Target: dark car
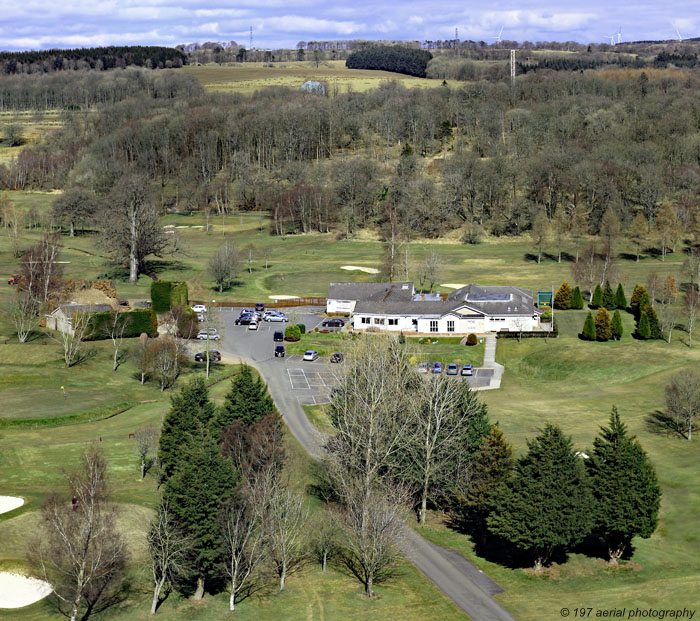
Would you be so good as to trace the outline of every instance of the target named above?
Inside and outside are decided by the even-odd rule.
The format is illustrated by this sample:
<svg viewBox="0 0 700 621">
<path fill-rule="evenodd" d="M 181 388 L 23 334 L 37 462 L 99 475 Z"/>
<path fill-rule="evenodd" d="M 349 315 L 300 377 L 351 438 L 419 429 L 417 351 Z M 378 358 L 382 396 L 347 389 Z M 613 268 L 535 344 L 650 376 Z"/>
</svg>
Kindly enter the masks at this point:
<svg viewBox="0 0 700 621">
<path fill-rule="evenodd" d="M 345 323 L 342 319 L 335 318 L 333 319 L 329 319 L 322 322 L 322 327 L 343 327 Z"/>
<path fill-rule="evenodd" d="M 275 348 L 274 352 L 274 356 L 277 357 L 285 357 L 286 352 L 285 347 L 284 345 L 277 345 Z"/>
<path fill-rule="evenodd" d="M 209 358 L 210 362 L 220 362 L 222 358 L 221 353 L 216 350 L 209 350 Z M 206 352 L 200 352 L 194 355 L 194 360 L 197 362 L 206 362 Z"/>
<path fill-rule="evenodd" d="M 343 360 L 343 354 L 338 352 L 336 352 L 331 354 L 330 361 L 332 363 L 341 363 Z"/>
<path fill-rule="evenodd" d="M 431 372 L 435 374 L 439 374 L 443 372 L 443 368 L 444 368 L 443 364 L 440 362 L 435 362 L 432 367 Z"/>
<path fill-rule="evenodd" d="M 284 340 L 284 333 L 281 331 L 275 331 L 273 334 L 273 341 L 276 342 L 283 342 Z"/>
<path fill-rule="evenodd" d="M 255 306 L 255 310 L 259 312 L 260 312 L 264 311 L 265 307 L 264 303 L 256 303 Z"/>
<path fill-rule="evenodd" d="M 244 315 L 235 320 L 235 325 L 249 325 L 252 321 L 256 321 L 255 316 L 251 314 L 249 315 Z"/>
</svg>

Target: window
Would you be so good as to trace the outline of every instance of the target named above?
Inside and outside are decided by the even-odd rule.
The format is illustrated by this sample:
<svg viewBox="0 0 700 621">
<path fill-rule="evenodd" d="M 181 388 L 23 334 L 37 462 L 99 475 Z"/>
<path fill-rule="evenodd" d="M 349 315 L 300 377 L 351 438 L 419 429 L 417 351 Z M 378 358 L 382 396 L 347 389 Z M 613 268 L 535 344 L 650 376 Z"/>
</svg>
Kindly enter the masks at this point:
<svg viewBox="0 0 700 621">
<path fill-rule="evenodd" d="M 369 324 L 370 322 L 370 318 L 368 317 L 361 317 L 361 323 L 364 324 Z"/>
<path fill-rule="evenodd" d="M 438 321 L 436 320 L 431 320 L 430 323 L 430 332 L 433 333 L 433 332 L 436 333 L 438 332 Z"/>
<path fill-rule="evenodd" d="M 448 320 L 447 323 L 447 332 L 454 332 L 455 330 L 455 322 L 452 320 Z"/>
<path fill-rule="evenodd" d="M 384 319 L 382 318 L 374 318 L 374 324 L 377 325 L 383 325 L 384 323 Z"/>
<path fill-rule="evenodd" d="M 398 318 L 388 318 L 387 321 L 388 325 L 391 326 L 397 326 L 398 324 Z"/>
</svg>

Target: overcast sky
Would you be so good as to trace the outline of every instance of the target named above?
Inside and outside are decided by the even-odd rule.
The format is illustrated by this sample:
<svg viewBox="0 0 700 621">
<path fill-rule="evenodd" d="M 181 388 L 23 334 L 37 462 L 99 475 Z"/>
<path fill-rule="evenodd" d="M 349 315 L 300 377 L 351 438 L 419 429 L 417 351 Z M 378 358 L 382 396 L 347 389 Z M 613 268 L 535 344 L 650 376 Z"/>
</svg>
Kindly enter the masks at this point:
<svg viewBox="0 0 700 621">
<path fill-rule="evenodd" d="M 457 26 L 460 39 L 493 41 L 503 27 L 501 38 L 515 41 L 572 40 L 584 43 L 605 42 L 621 27 L 622 41 L 676 38 L 676 27 L 683 37 L 700 36 L 700 0 L 661 0 L 641 2 L 594 0 L 534 0 L 517 2 L 513 0 L 470 1 L 436 0 L 357 0 L 340 2 L 311 0 L 0 0 L 0 50 L 15 50 L 97 46 L 112 44 L 156 44 L 172 46 L 179 43 L 233 40 L 248 45 L 249 27 L 253 27 L 254 47 L 292 47 L 299 41 L 357 38 L 427 40 L 452 39 Z"/>
</svg>

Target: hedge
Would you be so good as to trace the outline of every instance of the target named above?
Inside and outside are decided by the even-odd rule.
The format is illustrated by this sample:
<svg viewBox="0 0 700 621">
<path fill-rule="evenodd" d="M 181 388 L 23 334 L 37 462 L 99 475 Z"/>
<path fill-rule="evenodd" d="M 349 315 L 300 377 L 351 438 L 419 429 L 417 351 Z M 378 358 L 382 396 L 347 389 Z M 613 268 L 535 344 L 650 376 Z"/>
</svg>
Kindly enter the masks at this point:
<svg viewBox="0 0 700 621">
<path fill-rule="evenodd" d="M 153 336 L 157 334 L 158 323 L 155 312 L 151 309 L 137 310 L 121 313 L 119 314 L 128 316 L 130 320 L 124 331 L 124 338 L 138 337 L 142 332 Z M 111 323 L 113 315 L 111 312 L 102 312 L 93 314 L 90 318 L 90 326 L 86 340 L 103 340 L 109 338 L 109 324 Z"/>
<path fill-rule="evenodd" d="M 156 313 L 164 313 L 169 311 L 174 306 L 186 306 L 188 303 L 188 291 L 186 282 L 162 281 L 154 281 L 151 285 L 151 297 L 152 307 Z"/>
</svg>

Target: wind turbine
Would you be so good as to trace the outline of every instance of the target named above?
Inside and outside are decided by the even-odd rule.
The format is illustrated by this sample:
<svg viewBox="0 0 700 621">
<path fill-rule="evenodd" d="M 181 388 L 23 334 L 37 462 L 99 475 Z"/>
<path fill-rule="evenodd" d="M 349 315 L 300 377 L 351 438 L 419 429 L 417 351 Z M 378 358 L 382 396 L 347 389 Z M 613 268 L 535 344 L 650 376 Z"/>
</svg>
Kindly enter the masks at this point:
<svg viewBox="0 0 700 621">
<path fill-rule="evenodd" d="M 610 40 L 610 45 L 613 46 L 615 45 L 615 34 L 611 35 L 608 36 L 608 37 Z"/>
<path fill-rule="evenodd" d="M 617 36 L 617 44 L 620 44 L 621 40 L 622 33 L 621 32 L 621 26 L 619 26 L 617 33 L 615 33 Z"/>
<path fill-rule="evenodd" d="M 678 39 L 678 40 L 682 42 L 684 39 L 681 35 L 677 27 L 675 27 L 676 32 Z"/>
<path fill-rule="evenodd" d="M 497 37 L 495 37 L 495 41 L 496 43 L 500 43 L 501 41 L 501 37 L 504 27 L 505 26 L 502 26 Z"/>
</svg>

